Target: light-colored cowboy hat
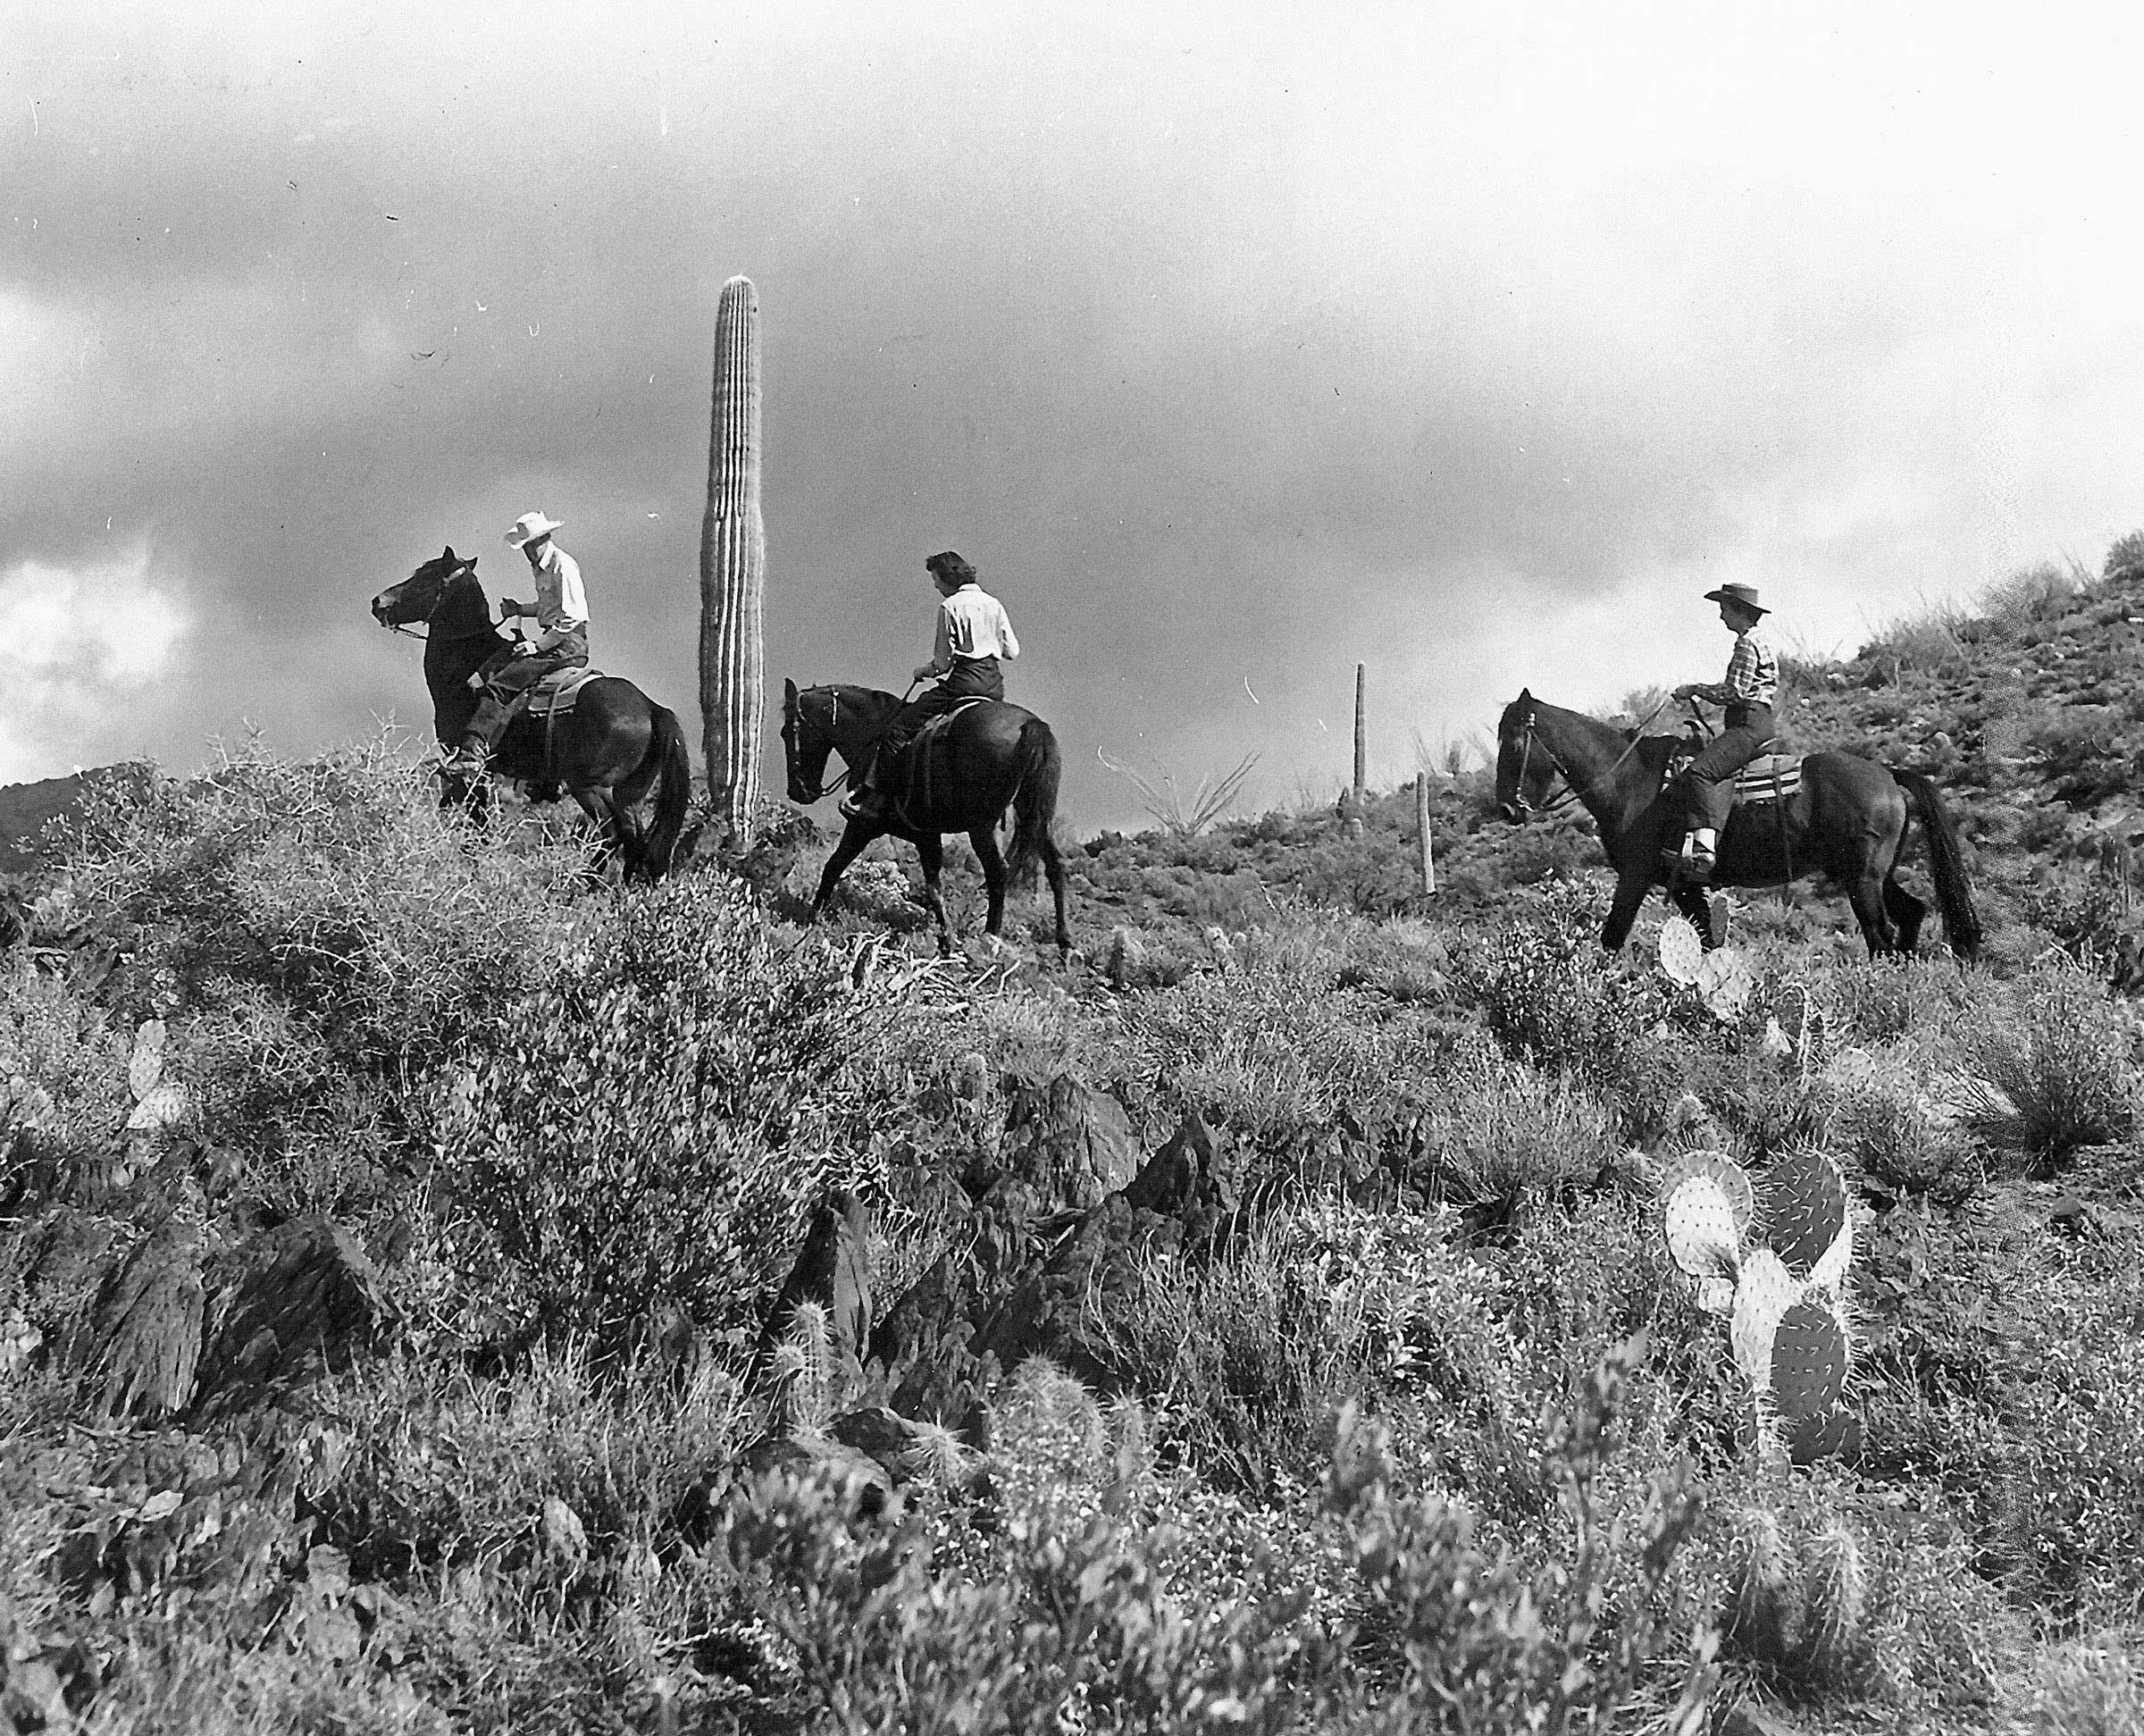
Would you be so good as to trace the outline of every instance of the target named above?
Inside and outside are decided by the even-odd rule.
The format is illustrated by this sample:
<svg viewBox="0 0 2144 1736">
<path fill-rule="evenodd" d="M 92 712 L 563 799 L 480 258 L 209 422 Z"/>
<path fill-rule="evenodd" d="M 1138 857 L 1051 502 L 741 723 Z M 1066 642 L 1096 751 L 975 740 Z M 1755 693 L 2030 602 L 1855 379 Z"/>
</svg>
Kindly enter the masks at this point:
<svg viewBox="0 0 2144 1736">
<path fill-rule="evenodd" d="M 553 520 L 539 510 L 523 514 L 506 534 L 505 540 L 511 548 L 518 549 L 561 527 L 561 522 Z"/>
<path fill-rule="evenodd" d="M 1759 603 L 1757 590 L 1753 586 L 1739 583 L 1729 582 L 1704 594 L 1705 600 L 1721 603 L 1733 602 L 1756 615 L 1760 616 L 1771 612 Z"/>
</svg>

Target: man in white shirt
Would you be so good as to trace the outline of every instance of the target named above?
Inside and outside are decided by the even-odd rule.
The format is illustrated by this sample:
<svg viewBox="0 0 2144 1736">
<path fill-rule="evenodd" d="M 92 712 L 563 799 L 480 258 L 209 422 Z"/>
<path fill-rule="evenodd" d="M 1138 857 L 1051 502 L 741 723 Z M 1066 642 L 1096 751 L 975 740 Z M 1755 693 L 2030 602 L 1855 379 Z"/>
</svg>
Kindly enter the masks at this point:
<svg viewBox="0 0 2144 1736">
<path fill-rule="evenodd" d="M 930 556 L 925 564 L 942 600 L 936 616 L 932 658 L 913 671 L 914 682 L 938 677 L 937 683 L 915 698 L 890 720 L 862 779 L 841 806 L 844 817 L 884 823 L 892 809 L 882 782 L 883 771 L 930 719 L 973 696 L 1003 700 L 1004 692 L 1001 661 L 1017 658 L 1020 648 L 1002 603 L 979 587 L 974 567 L 953 550 Z"/>
<path fill-rule="evenodd" d="M 482 685 L 482 696 L 456 751 L 442 763 L 443 773 L 470 778 L 480 776 L 507 723 L 525 700 L 528 690 L 545 675 L 564 667 L 585 666 L 589 660 L 588 611 L 579 564 L 555 543 L 552 533 L 562 525 L 538 510 L 523 515 L 506 535 L 507 543 L 523 551 L 533 572 L 537 596 L 532 605 L 502 598 L 499 606 L 502 624 L 532 616 L 539 628 L 534 638 L 520 639 L 489 659 L 471 681 Z"/>
</svg>

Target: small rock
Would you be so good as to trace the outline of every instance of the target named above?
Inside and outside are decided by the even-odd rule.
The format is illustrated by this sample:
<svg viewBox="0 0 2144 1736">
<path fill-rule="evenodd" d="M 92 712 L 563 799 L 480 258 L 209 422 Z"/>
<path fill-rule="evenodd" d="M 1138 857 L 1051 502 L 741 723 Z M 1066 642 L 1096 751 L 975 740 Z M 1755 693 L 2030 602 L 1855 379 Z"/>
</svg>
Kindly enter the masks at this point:
<svg viewBox="0 0 2144 1736">
<path fill-rule="evenodd" d="M 577 1514 L 561 1498 L 555 1495 L 545 1497 L 538 1533 L 546 1556 L 567 1566 L 577 1566 L 587 1558 L 588 1548 L 585 1527 Z"/>
</svg>

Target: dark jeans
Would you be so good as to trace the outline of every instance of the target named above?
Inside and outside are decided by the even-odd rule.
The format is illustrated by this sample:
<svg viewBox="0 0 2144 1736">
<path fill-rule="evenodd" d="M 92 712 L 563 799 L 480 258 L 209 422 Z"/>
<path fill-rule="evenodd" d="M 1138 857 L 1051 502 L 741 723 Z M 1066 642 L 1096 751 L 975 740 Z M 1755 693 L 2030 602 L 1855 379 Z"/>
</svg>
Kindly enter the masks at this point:
<svg viewBox="0 0 2144 1736">
<path fill-rule="evenodd" d="M 891 718 L 878 742 L 877 763 L 884 764 L 909 743 L 931 718 L 949 711 L 967 699 L 979 697 L 1001 700 L 1005 693 L 1000 661 L 993 657 L 977 659 L 956 659 L 952 669 L 932 687 L 914 698 Z"/>
<path fill-rule="evenodd" d="M 1733 776 L 1763 749 L 1775 734 L 1772 708 L 1762 705 L 1739 705 L 1728 708 L 1723 729 L 1696 754 L 1682 774 L 1678 785 L 1690 828 L 1723 826 L 1733 803 Z"/>
<path fill-rule="evenodd" d="M 585 633 L 568 635 L 549 650 L 517 657 L 506 648 L 488 659 L 479 671 L 487 692 L 502 704 L 512 708 L 542 676 L 563 668 L 583 666 L 589 661 L 589 645 Z"/>
</svg>

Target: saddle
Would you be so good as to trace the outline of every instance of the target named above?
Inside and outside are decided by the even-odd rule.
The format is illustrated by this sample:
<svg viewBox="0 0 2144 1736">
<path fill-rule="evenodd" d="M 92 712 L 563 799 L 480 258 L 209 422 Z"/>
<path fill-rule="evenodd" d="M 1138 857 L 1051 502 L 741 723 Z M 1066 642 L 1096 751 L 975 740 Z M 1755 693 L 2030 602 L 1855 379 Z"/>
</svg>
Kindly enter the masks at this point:
<svg viewBox="0 0 2144 1736">
<path fill-rule="evenodd" d="M 572 712 L 580 692 L 590 682 L 602 678 L 602 671 L 584 665 L 564 667 L 543 675 L 526 692 L 526 715 L 535 718 L 554 719 Z"/>
<path fill-rule="evenodd" d="M 896 810 L 904 817 L 911 810 L 927 811 L 932 802 L 929 748 L 956 718 L 976 705 L 997 702 L 980 693 L 964 696 L 947 710 L 932 716 L 900 750 L 891 776 L 883 787 L 897 793 Z"/>
<path fill-rule="evenodd" d="M 1773 752 L 1758 754 L 1737 772 L 1732 784 L 1734 806 L 1739 807 L 1781 801 L 1797 793 L 1801 783 L 1803 756 Z M 1662 789 L 1670 788 L 1695 757 L 1695 752 L 1679 751 L 1671 755 L 1665 768 Z"/>
</svg>

